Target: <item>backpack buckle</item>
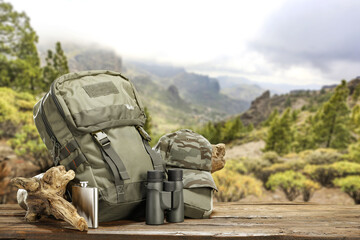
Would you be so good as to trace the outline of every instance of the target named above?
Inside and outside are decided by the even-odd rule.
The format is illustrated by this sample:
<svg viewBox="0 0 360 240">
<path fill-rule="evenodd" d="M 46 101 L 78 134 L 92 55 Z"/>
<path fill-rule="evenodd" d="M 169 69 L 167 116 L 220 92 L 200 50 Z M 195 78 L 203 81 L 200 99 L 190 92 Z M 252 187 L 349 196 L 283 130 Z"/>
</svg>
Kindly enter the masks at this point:
<svg viewBox="0 0 360 240">
<path fill-rule="evenodd" d="M 98 143 L 99 144 L 103 147 L 108 145 L 110 144 L 110 140 L 109 140 L 107 135 L 102 131 L 101 130 L 93 133 L 91 133 L 91 134 Z"/>
<path fill-rule="evenodd" d="M 136 128 L 142 137 L 144 139 L 149 142 L 151 141 L 151 138 L 149 134 L 140 126 L 136 126 Z"/>
</svg>

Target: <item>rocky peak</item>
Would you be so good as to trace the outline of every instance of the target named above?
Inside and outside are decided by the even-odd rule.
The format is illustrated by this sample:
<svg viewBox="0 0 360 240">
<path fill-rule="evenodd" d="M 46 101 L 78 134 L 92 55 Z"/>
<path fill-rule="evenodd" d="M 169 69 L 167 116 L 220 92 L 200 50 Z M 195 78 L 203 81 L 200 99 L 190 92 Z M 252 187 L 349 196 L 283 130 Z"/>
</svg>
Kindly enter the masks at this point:
<svg viewBox="0 0 360 240">
<path fill-rule="evenodd" d="M 263 121 L 271 112 L 270 101 L 270 92 L 271 91 L 267 90 L 260 96 L 253 101 L 252 102 L 250 107 L 248 111 L 247 111 L 241 115 L 241 119 L 245 125 L 252 123 L 256 125 Z"/>
<path fill-rule="evenodd" d="M 255 107 L 255 109 L 258 105 L 267 100 L 270 99 L 270 91 L 268 90 L 266 91 L 261 95 L 251 102 L 251 107 L 249 108 Z"/>
<path fill-rule="evenodd" d="M 350 94 L 354 94 L 352 93 L 354 92 L 356 87 L 360 84 L 360 77 L 358 77 L 348 82 L 348 87 L 350 91 Z"/>
<path fill-rule="evenodd" d="M 174 85 L 170 85 L 167 90 L 171 95 L 172 96 L 176 98 L 180 98 L 179 93 L 179 92 L 178 88 Z"/>
</svg>

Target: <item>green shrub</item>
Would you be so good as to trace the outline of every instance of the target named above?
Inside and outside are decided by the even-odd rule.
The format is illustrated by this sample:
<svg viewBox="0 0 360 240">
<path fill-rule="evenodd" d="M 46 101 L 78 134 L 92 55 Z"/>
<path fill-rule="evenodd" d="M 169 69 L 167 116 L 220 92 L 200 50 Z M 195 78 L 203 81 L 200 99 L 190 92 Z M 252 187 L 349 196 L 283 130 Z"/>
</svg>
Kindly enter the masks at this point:
<svg viewBox="0 0 360 240">
<path fill-rule="evenodd" d="M 284 191 L 288 200 L 292 201 L 298 196 L 302 193 L 304 201 L 309 201 L 313 194 L 315 190 L 319 189 L 320 185 L 308 179 L 300 173 L 296 172 L 292 170 L 289 170 L 284 172 L 280 172 L 270 176 L 269 180 L 266 184 L 267 188 L 274 190 L 279 187 Z"/>
<path fill-rule="evenodd" d="M 306 165 L 303 171 L 305 175 L 309 176 L 312 180 L 314 180 L 318 182 L 323 186 L 331 186 L 333 179 L 335 179 L 337 175 L 336 170 L 335 170 L 328 165 Z"/>
<path fill-rule="evenodd" d="M 306 179 L 306 177 L 300 173 L 289 170 L 289 171 L 277 173 L 273 175 L 271 175 L 267 183 L 266 182 L 266 187 L 272 190 L 274 190 L 279 187 L 283 190 L 286 195 L 287 199 L 290 201 L 292 201 L 298 196 L 302 193 L 303 183 Z"/>
<path fill-rule="evenodd" d="M 273 164 L 276 163 L 282 163 L 283 161 L 276 152 L 272 151 L 267 151 L 269 152 L 265 152 L 262 156 L 262 157 L 264 160 L 268 160 L 269 162 Z"/>
<path fill-rule="evenodd" d="M 253 195 L 260 196 L 262 195 L 262 183 L 258 180 L 254 178 L 249 176 L 245 176 L 233 171 L 226 169 L 213 173 L 213 177 L 219 191 L 215 193 L 215 197 L 218 201 L 223 202 L 228 202 L 237 201 L 249 195 Z"/>
<path fill-rule="evenodd" d="M 255 176 L 261 180 L 264 183 L 265 187 L 269 177 L 274 174 L 280 172 L 284 172 L 291 169 L 292 166 L 286 163 L 278 163 L 264 168 L 257 172 L 255 172 Z"/>
<path fill-rule="evenodd" d="M 360 164 L 358 163 L 344 161 L 340 161 L 332 164 L 331 165 L 332 168 L 337 169 L 337 170 L 339 177 L 344 177 L 348 175 L 359 175 L 360 173 Z"/>
<path fill-rule="evenodd" d="M 243 162 L 242 162 L 238 160 L 228 160 L 227 162 L 226 160 L 226 164 L 225 166 L 227 170 L 228 168 L 228 170 L 236 172 L 240 174 L 246 174 L 247 172 L 247 170 Z"/>
<path fill-rule="evenodd" d="M 17 127 L 20 123 L 17 112 L 17 109 L 12 105 L 8 104 L 8 102 L 4 99 L 0 99 L 0 137 L 9 137 L 13 136 L 16 132 L 17 131 Z"/>
<path fill-rule="evenodd" d="M 308 151 L 308 153 L 305 158 L 306 161 L 310 164 L 316 165 L 325 164 L 330 164 L 336 162 L 340 160 L 342 156 L 337 150 L 326 148 L 328 149 L 322 148 L 320 148 L 313 151 Z"/>
<path fill-rule="evenodd" d="M 316 190 L 320 189 L 322 187 L 319 184 L 308 179 L 306 179 L 303 183 L 302 189 L 303 199 L 306 202 L 308 202 L 311 198 Z"/>
<path fill-rule="evenodd" d="M 338 178 L 334 180 L 334 185 L 340 187 L 342 191 L 346 192 L 347 194 L 353 198 L 355 203 L 358 204 L 360 204 L 360 176 L 349 176 L 345 178 Z"/>
<path fill-rule="evenodd" d="M 32 115 L 32 109 L 36 101 L 34 96 L 28 93 L 20 93 L 16 92 L 9 88 L 0 87 L 0 136 L 1 137 L 13 137 L 18 130 L 25 124 L 33 124 Z"/>
<path fill-rule="evenodd" d="M 360 163 L 360 142 L 358 142 L 356 143 L 350 144 L 348 147 L 348 153 L 344 155 L 343 156 L 344 160 Z"/>
<path fill-rule="evenodd" d="M 307 162 L 305 160 L 301 159 L 293 159 L 286 162 L 286 163 L 291 166 L 291 169 L 295 171 L 301 170 L 306 166 Z"/>
<path fill-rule="evenodd" d="M 52 159 L 45 145 L 42 141 L 36 129 L 35 125 L 24 125 L 21 129 L 13 138 L 9 140 L 9 142 L 12 148 L 15 149 L 15 152 L 18 156 L 22 156 L 28 160 L 32 161 L 36 165 L 40 166 L 41 170 L 44 171 L 51 167 L 53 163 Z"/>
<path fill-rule="evenodd" d="M 339 161 L 341 162 L 336 162 L 330 165 L 309 165 L 305 166 L 303 172 L 307 175 L 312 179 L 319 182 L 320 183 L 324 186 L 332 186 L 333 184 L 333 179 L 341 177 L 345 177 L 349 175 L 359 175 L 360 173 L 360 164 L 351 162 L 343 161 Z"/>
<path fill-rule="evenodd" d="M 246 159 L 242 159 L 241 161 L 247 170 L 248 173 L 256 173 L 261 171 L 262 169 L 271 165 L 271 163 L 267 160 L 260 158 L 244 158 Z"/>
</svg>

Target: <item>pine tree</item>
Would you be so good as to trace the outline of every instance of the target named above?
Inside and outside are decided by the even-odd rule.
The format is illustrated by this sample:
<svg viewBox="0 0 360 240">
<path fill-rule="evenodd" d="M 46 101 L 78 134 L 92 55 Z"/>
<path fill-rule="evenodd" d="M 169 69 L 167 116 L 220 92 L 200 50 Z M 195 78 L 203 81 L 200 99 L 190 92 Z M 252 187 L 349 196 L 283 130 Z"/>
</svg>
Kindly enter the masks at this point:
<svg viewBox="0 0 360 240">
<path fill-rule="evenodd" d="M 359 135 L 360 131 L 360 105 L 355 105 L 352 110 L 351 117 L 351 119 L 352 129 L 354 129 Z"/>
<path fill-rule="evenodd" d="M 287 98 L 284 105 L 286 108 L 291 107 L 292 104 L 291 99 L 292 98 L 288 97 Z"/>
<path fill-rule="evenodd" d="M 57 78 L 64 74 L 68 73 L 69 71 L 67 59 L 61 46 L 60 42 L 56 43 L 55 53 L 54 53 L 50 50 L 49 49 L 47 54 L 46 61 L 46 65 L 43 69 L 43 73 L 44 85 L 43 90 L 47 90 L 52 82 Z"/>
<path fill-rule="evenodd" d="M 315 134 L 316 132 L 316 141 L 320 146 L 342 149 L 347 147 L 351 140 L 349 128 L 348 128 L 350 117 L 349 115 L 350 111 L 347 105 L 346 101 L 349 94 L 349 90 L 344 79 L 341 84 L 337 86 L 334 93 L 331 97 L 329 101 L 324 104 L 317 114 L 319 117 L 319 121 L 315 124 L 314 129 Z"/>
<path fill-rule="evenodd" d="M 360 93 L 360 82 L 356 87 L 355 89 L 352 97 L 354 102 L 355 102 L 359 99 Z"/>
<path fill-rule="evenodd" d="M 240 116 L 239 116 L 234 119 L 233 119 L 226 121 L 224 125 L 221 129 L 221 142 L 227 143 L 239 137 L 240 137 L 241 133 L 243 129 L 243 124 L 241 120 Z"/>
<path fill-rule="evenodd" d="M 301 124 L 296 132 L 295 137 L 295 141 L 293 144 L 293 148 L 294 146 L 296 152 L 299 152 L 308 149 L 314 149 L 315 147 L 314 137 L 313 128 L 314 119 L 313 116 L 309 116 L 305 121 L 303 124 Z"/>
<path fill-rule="evenodd" d="M 253 123 L 249 123 L 251 124 L 247 125 L 246 129 L 248 133 L 249 132 L 250 132 L 254 130 L 254 126 Z"/>
<path fill-rule="evenodd" d="M 220 123 L 215 123 L 215 124 L 210 121 L 207 124 L 196 132 L 202 135 L 211 143 L 216 144 L 220 142 L 221 142 L 221 129 L 222 127 Z"/>
<path fill-rule="evenodd" d="M 10 87 L 17 90 L 31 91 L 34 92 L 39 90 L 41 85 L 41 76 L 40 61 L 37 50 L 36 45 L 38 41 L 38 37 L 30 24 L 30 19 L 24 12 L 20 13 L 14 10 L 11 4 L 5 2 L 0 0 L 0 70 L 0 86 Z"/>
<path fill-rule="evenodd" d="M 292 123 L 291 116 L 291 109 L 287 108 L 281 117 L 275 117 L 271 123 L 268 132 L 268 136 L 266 140 L 265 152 L 266 151 L 274 151 L 280 154 L 284 154 L 289 152 L 291 148 L 291 144 L 293 140 L 293 133 L 291 127 Z"/>
<path fill-rule="evenodd" d="M 263 122 L 262 125 L 265 126 L 270 126 L 271 122 L 279 115 L 278 110 L 276 107 L 271 113 L 268 118 L 268 119 Z"/>
</svg>

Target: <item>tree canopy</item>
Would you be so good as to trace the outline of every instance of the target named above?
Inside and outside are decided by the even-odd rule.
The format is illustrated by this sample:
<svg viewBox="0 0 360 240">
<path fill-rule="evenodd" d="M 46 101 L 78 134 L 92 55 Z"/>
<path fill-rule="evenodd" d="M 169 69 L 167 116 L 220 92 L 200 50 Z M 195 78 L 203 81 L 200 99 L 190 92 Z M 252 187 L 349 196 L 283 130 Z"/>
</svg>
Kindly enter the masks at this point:
<svg viewBox="0 0 360 240">
<path fill-rule="evenodd" d="M 38 41 L 38 37 L 30 24 L 30 19 L 24 12 L 20 13 L 14 10 L 11 4 L 5 2 L 0 0 L 0 80 L 0 86 L 11 87 L 17 90 L 24 90 L 34 92 L 41 88 L 41 74 L 40 61 L 37 50 L 36 45 Z"/>
</svg>

